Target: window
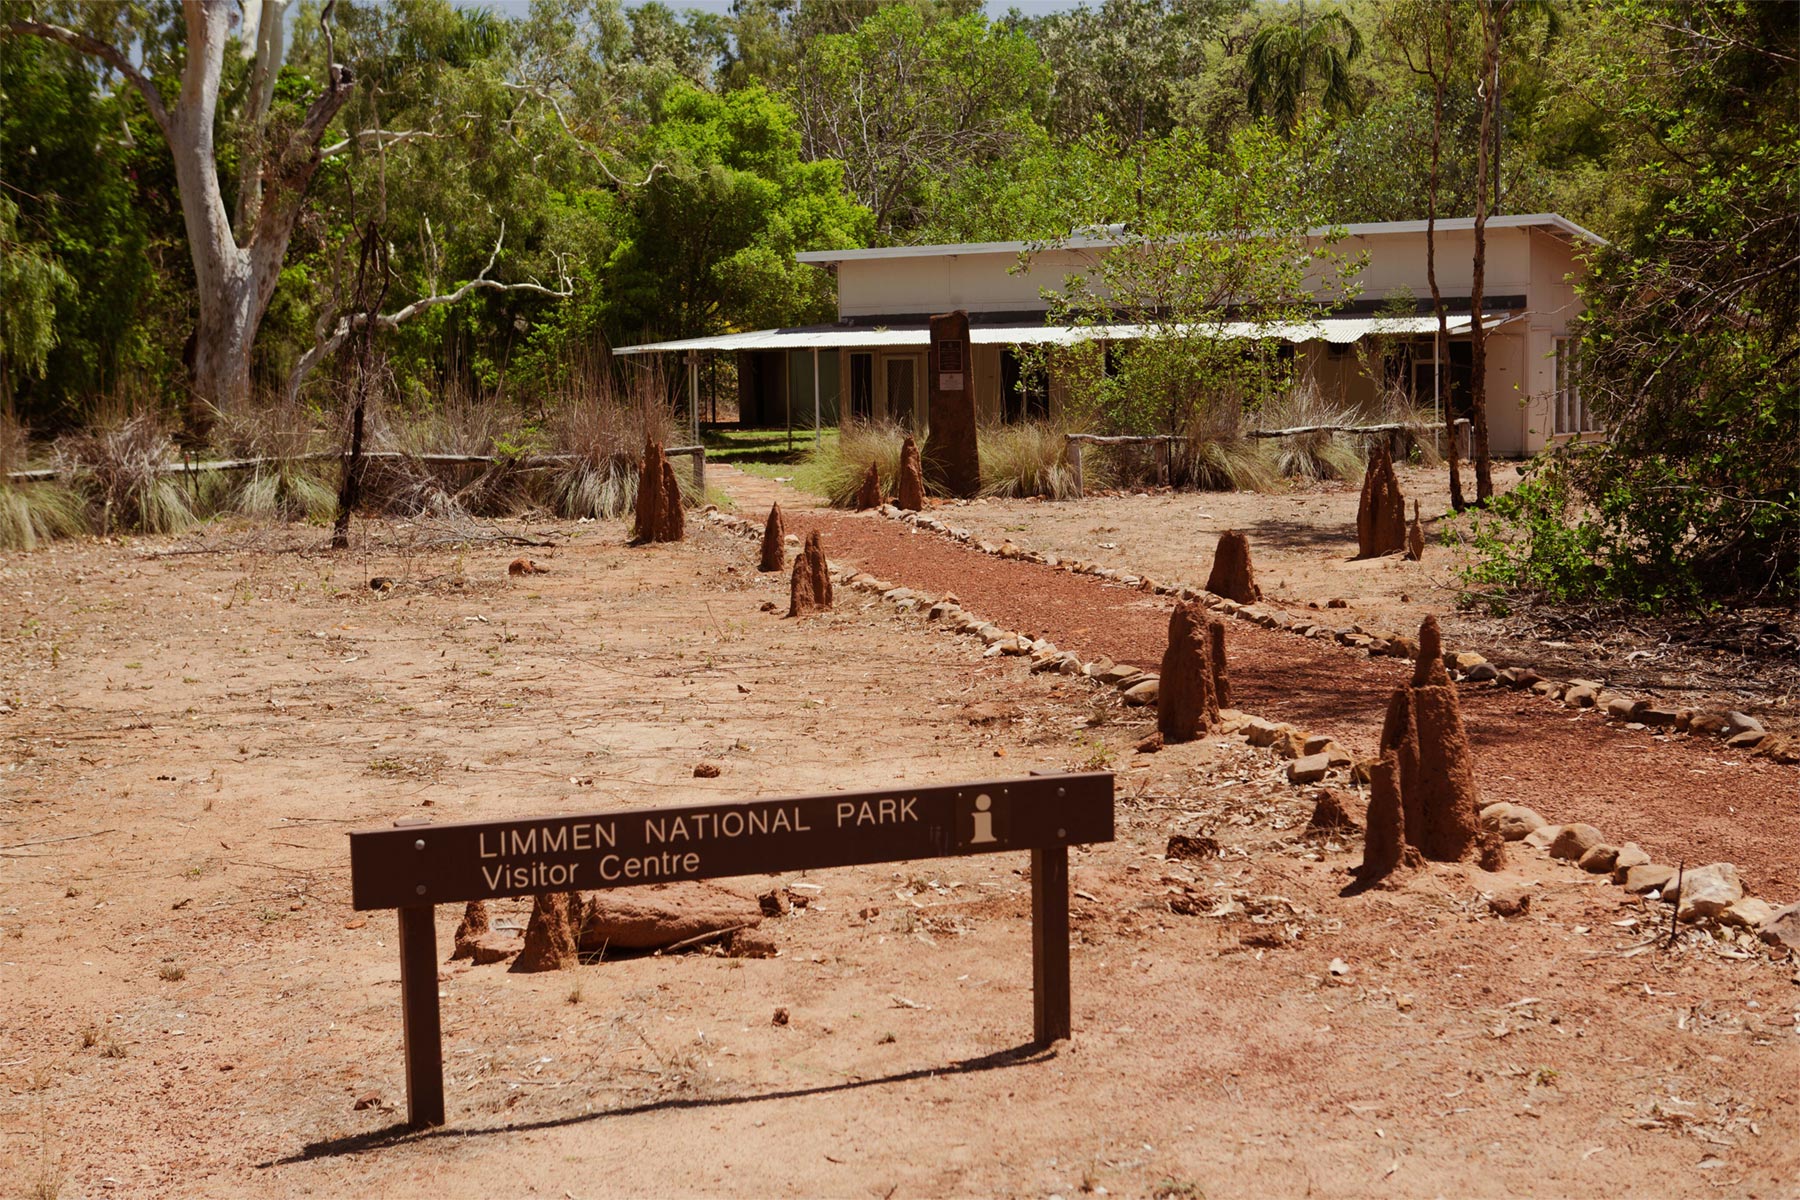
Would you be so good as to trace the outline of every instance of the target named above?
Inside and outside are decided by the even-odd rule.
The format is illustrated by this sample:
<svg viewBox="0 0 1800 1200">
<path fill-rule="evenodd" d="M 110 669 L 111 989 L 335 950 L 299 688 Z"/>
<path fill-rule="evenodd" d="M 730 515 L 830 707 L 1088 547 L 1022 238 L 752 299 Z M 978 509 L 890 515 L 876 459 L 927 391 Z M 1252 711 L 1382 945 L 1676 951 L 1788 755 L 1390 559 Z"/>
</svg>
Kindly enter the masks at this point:
<svg viewBox="0 0 1800 1200">
<path fill-rule="evenodd" d="M 1574 371 L 1574 338 L 1560 337 L 1555 339 L 1554 433 L 1558 435 L 1571 435 L 1594 430 L 1598 428 L 1581 393 Z"/>
<path fill-rule="evenodd" d="M 1010 424 L 1029 419 L 1047 419 L 1049 415 L 1049 384 L 1047 371 L 1043 369 L 1029 369 L 1014 348 L 1002 349 L 1001 360 L 1001 388 L 1004 420 Z"/>
<path fill-rule="evenodd" d="M 872 421 L 874 412 L 873 395 L 873 355 L 869 353 L 851 353 L 850 358 L 850 384 L 851 416 L 853 420 L 865 422 Z"/>
</svg>

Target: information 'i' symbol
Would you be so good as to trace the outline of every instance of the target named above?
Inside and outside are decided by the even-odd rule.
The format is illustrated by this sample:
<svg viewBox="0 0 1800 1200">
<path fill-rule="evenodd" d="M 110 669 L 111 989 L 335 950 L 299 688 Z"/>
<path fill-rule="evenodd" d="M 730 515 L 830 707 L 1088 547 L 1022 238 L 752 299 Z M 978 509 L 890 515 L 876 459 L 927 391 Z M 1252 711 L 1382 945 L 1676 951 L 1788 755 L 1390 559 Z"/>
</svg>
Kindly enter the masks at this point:
<svg viewBox="0 0 1800 1200">
<path fill-rule="evenodd" d="M 974 833 L 970 844 L 992 843 L 998 840 L 993 833 L 992 799 L 986 794 L 979 794 L 975 800 L 975 811 L 973 815 Z"/>
</svg>

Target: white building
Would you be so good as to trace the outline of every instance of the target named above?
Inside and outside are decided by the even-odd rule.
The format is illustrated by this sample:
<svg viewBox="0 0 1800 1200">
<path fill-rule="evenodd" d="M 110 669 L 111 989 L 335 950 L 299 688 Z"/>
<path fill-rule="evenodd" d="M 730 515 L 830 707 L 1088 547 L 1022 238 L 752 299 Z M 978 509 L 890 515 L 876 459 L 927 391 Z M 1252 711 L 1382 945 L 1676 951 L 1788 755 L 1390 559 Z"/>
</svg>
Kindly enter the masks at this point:
<svg viewBox="0 0 1800 1200">
<path fill-rule="evenodd" d="M 1064 402 L 1065 379 L 1033 377 L 1014 352 L 1019 345 L 1129 339 L 1134 327 L 1074 328 L 1046 325 L 1044 290 L 1058 288 L 1069 275 L 1091 271 L 1098 255 L 1118 251 L 1114 236 L 1077 236 L 1022 260 L 1027 243 L 1007 242 L 808 252 L 797 258 L 836 274 L 839 320 L 833 325 L 745 332 L 618 348 L 616 355 L 684 352 L 692 387 L 702 353 L 736 355 L 741 420 L 745 425 L 805 427 L 856 418 L 896 420 L 923 428 L 926 407 L 925 366 L 928 316 L 960 309 L 969 313 L 977 413 L 986 422 L 1055 414 Z M 1433 334 L 1424 221 L 1344 225 L 1334 251 L 1350 260 L 1366 253 L 1357 301 L 1332 308 L 1322 295 L 1320 317 L 1303 325 L 1230 325 L 1228 335 L 1277 339 L 1292 345 L 1297 369 L 1331 399 L 1360 406 L 1375 399 L 1378 381 L 1368 377 L 1353 344 L 1377 333 L 1394 349 L 1378 367 L 1389 385 L 1408 389 L 1421 407 L 1443 398 L 1460 408 L 1469 388 L 1473 220 L 1459 217 L 1436 223 L 1437 275 L 1451 320 L 1445 397 L 1433 396 Z M 1489 332 L 1486 377 L 1491 449 L 1497 455 L 1527 455 L 1593 428 L 1591 418 L 1567 384 L 1568 332 L 1582 305 L 1574 286 L 1600 237 L 1553 213 L 1489 217 L 1483 320 Z M 1414 317 L 1391 316 L 1394 297 L 1413 297 Z"/>
</svg>

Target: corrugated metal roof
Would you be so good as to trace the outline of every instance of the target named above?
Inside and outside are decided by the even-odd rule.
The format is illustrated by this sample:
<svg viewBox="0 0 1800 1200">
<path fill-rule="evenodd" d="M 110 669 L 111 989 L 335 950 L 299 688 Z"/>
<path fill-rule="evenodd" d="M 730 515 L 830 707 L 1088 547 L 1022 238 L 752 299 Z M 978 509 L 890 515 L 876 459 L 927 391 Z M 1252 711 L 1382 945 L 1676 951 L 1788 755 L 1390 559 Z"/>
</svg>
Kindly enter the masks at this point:
<svg viewBox="0 0 1800 1200">
<path fill-rule="evenodd" d="M 1081 235 L 1059 240 L 1035 242 L 1021 241 L 904 246 L 801 252 L 795 256 L 798 262 L 820 264 L 849 261 L 993 254 L 1017 255 L 1028 250 L 1074 250 L 1107 248 L 1131 240 L 1127 233 L 1121 237 Z M 1488 217 L 1485 225 L 1490 229 L 1533 227 L 1553 228 L 1566 235 L 1598 245 L 1607 245 L 1605 238 L 1555 213 L 1537 213 Z M 1324 237 L 1335 230 L 1353 238 L 1425 233 L 1428 222 L 1421 220 L 1356 223 L 1334 226 L 1321 226 L 1307 229 L 1307 236 Z M 1438 232 L 1469 232 L 1475 224 L 1472 217 L 1441 218 L 1435 223 Z"/>
<path fill-rule="evenodd" d="M 1228 339 L 1277 339 L 1293 342 L 1323 341 L 1338 344 L 1352 343 L 1372 335 L 1405 336 L 1430 334 L 1438 327 L 1434 315 L 1396 317 L 1325 317 L 1306 322 L 1228 322 L 1178 329 L 1127 323 L 1091 326 L 1014 325 L 974 327 L 969 338 L 974 345 L 1069 345 L 1090 341 L 1130 341 L 1174 332 Z M 614 355 L 692 351 L 928 347 L 930 331 L 925 327 L 856 329 L 821 326 L 743 332 L 615 348 Z M 1472 324 L 1469 314 L 1448 317 L 1449 333 L 1466 333 Z M 1485 322 L 1491 326 L 1511 318 L 1508 314 L 1488 314 Z"/>
</svg>

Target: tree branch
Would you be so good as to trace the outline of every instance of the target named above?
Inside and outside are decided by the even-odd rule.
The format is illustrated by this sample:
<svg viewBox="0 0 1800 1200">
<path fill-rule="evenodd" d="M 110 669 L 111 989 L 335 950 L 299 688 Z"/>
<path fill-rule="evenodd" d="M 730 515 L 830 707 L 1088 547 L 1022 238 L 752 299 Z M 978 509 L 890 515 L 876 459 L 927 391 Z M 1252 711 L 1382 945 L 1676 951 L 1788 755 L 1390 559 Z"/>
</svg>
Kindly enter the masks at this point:
<svg viewBox="0 0 1800 1200">
<path fill-rule="evenodd" d="M 505 283 L 489 278 L 503 246 L 505 226 L 503 221 L 498 236 L 486 264 L 477 275 L 450 292 L 424 296 L 392 313 L 374 316 L 375 326 L 380 329 L 392 329 L 430 309 L 459 302 L 477 291 L 524 292 L 564 299 L 574 295 L 574 282 L 562 260 L 558 258 L 558 278 L 555 287 L 547 287 L 534 280 L 516 283 Z M 340 318 L 330 334 L 321 338 L 297 362 L 286 382 L 284 390 L 289 399 L 295 398 L 305 379 L 322 360 L 337 349 L 353 330 L 367 324 L 367 314 L 354 313 Z"/>
<path fill-rule="evenodd" d="M 140 71 L 123 52 L 111 45 L 62 26 L 25 19 L 13 19 L 0 26 L 0 34 L 7 36 L 35 36 L 62 44 L 103 62 L 115 70 L 140 93 L 147 107 L 166 137 L 169 133 L 170 119 L 163 99 L 151 80 Z"/>
</svg>

